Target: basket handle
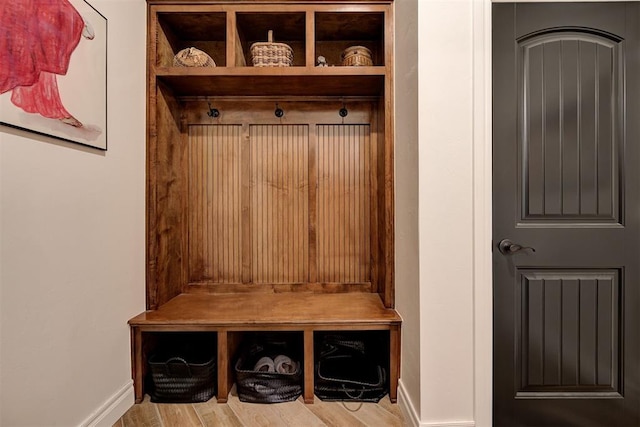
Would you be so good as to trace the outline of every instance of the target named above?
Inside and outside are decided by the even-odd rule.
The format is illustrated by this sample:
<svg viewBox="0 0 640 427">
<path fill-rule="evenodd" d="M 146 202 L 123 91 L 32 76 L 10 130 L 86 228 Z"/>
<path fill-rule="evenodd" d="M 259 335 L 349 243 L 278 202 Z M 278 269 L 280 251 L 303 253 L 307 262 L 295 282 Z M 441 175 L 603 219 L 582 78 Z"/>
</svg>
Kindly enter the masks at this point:
<svg viewBox="0 0 640 427">
<path fill-rule="evenodd" d="M 360 399 L 363 395 L 365 391 L 365 386 L 363 386 L 361 391 L 360 392 L 357 396 L 352 396 L 348 390 L 346 388 L 344 384 L 341 384 L 344 392 L 349 398 L 353 400 Z"/>
<path fill-rule="evenodd" d="M 173 375 L 175 375 L 170 366 L 173 364 L 179 363 L 183 365 L 186 369 L 188 376 L 192 376 L 189 365 L 186 360 L 180 357 L 173 357 L 168 359 L 165 363 L 165 364 L 168 374 Z"/>
<path fill-rule="evenodd" d="M 273 43 L 273 30 L 268 30 L 268 41 L 269 43 Z"/>
</svg>

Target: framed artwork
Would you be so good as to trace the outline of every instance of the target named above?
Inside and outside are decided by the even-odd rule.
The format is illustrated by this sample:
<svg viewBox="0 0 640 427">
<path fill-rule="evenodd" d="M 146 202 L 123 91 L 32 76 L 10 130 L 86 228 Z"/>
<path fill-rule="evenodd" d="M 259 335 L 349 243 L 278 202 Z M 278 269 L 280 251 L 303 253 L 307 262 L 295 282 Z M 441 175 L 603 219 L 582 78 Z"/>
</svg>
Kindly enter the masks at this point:
<svg viewBox="0 0 640 427">
<path fill-rule="evenodd" d="M 0 101 L 0 124 L 37 133 L 103 150 L 107 150 L 107 19 L 85 0 L 12 0 L 3 3 L 0 9 Z"/>
</svg>

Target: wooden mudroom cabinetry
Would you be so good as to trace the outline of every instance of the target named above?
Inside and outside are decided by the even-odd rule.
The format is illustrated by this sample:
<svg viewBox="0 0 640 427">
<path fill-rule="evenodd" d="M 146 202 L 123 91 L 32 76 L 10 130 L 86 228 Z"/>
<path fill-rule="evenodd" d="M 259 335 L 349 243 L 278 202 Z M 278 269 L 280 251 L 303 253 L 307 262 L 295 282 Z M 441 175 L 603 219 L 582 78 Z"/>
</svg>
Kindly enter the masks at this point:
<svg viewBox="0 0 640 427">
<path fill-rule="evenodd" d="M 400 360 L 400 318 L 394 309 L 393 32 L 393 5 L 391 0 L 345 1 L 272 1 L 148 0 L 147 234 L 147 311 L 131 319 L 133 375 L 137 402 L 143 398 L 146 361 L 156 342 L 167 334 L 197 332 L 216 334 L 218 402 L 224 402 L 233 383 L 232 360 L 245 332 L 288 331 L 303 334 L 304 401 L 313 403 L 314 333 L 322 331 L 377 331 L 388 336 L 390 397 L 395 402 Z M 293 64 L 288 67 L 252 67 L 250 45 L 267 40 L 268 30 L 273 30 L 275 41 L 288 44 L 293 50 Z M 203 50 L 215 61 L 216 67 L 173 67 L 173 56 L 188 46 Z M 372 66 L 341 66 L 341 52 L 356 44 L 371 50 Z M 329 67 L 316 67 L 317 56 L 325 56 Z"/>
</svg>

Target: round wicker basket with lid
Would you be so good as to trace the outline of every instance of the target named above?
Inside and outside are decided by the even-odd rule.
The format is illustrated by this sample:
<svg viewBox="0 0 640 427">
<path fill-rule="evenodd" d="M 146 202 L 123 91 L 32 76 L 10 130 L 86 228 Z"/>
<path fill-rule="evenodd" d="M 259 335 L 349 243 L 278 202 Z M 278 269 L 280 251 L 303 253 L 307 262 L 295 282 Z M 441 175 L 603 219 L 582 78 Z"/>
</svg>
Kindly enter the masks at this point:
<svg viewBox="0 0 640 427">
<path fill-rule="evenodd" d="M 363 46 L 352 46 L 344 50 L 342 54 L 342 66 L 372 66 L 373 64 L 371 52 L 369 49 Z"/>
<path fill-rule="evenodd" d="M 194 47 L 189 47 L 178 52 L 174 57 L 173 62 L 173 66 L 190 67 L 215 67 L 216 65 L 214 61 L 208 54 L 201 50 Z"/>
</svg>

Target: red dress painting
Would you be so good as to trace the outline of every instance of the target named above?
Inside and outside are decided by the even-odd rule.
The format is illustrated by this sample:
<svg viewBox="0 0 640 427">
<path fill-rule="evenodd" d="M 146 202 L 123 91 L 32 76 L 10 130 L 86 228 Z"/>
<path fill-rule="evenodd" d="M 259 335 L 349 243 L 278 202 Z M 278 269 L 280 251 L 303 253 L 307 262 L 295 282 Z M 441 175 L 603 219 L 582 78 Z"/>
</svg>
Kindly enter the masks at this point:
<svg viewBox="0 0 640 427">
<path fill-rule="evenodd" d="M 81 16 L 68 0 L 10 0 L 3 3 L 0 9 L 0 95 L 12 90 L 11 99 L 13 104 L 30 113 L 37 113 L 45 117 L 61 120 L 66 123 L 78 127 L 83 126 L 65 108 L 59 95 L 56 75 L 65 75 L 68 71 L 71 55 L 79 43 L 85 25 Z"/>
</svg>

